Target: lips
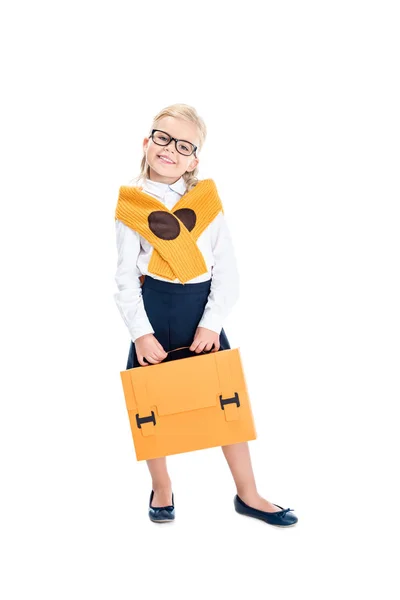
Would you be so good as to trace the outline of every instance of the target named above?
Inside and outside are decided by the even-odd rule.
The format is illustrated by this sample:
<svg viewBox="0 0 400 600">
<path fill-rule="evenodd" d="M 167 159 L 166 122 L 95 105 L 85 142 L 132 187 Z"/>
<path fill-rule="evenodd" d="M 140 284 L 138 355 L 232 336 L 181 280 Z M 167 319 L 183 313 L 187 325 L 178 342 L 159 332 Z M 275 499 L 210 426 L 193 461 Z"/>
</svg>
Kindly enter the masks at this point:
<svg viewBox="0 0 400 600">
<path fill-rule="evenodd" d="M 158 155 L 159 158 L 166 164 L 175 164 L 174 161 L 173 161 L 168 157 L 164 155 Z M 165 159 L 167 160 L 162 160 Z"/>
</svg>

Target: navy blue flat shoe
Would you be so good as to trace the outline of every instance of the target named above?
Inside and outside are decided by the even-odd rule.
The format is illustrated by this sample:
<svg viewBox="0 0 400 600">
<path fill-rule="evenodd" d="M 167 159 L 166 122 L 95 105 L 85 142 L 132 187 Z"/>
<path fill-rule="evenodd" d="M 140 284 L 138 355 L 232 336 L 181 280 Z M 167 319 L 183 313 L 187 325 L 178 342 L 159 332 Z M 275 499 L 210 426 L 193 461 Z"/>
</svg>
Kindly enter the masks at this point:
<svg viewBox="0 0 400 600">
<path fill-rule="evenodd" d="M 283 510 L 275 512 L 262 511 L 251 507 L 245 503 L 241 499 L 237 494 L 234 498 L 234 506 L 236 511 L 240 514 L 260 519 L 272 525 L 283 527 L 291 526 L 297 523 L 298 519 L 294 514 L 289 514 L 290 511 L 294 511 L 294 509 L 288 508 L 284 509 L 280 506 L 276 504 L 276 505 Z"/>
<path fill-rule="evenodd" d="M 149 510 L 148 512 L 150 520 L 154 522 L 160 523 L 173 521 L 175 518 L 174 499 L 174 495 L 172 492 L 172 504 L 167 506 L 159 507 L 152 507 L 151 504 L 154 495 L 154 491 L 152 489 L 149 504 Z"/>
</svg>

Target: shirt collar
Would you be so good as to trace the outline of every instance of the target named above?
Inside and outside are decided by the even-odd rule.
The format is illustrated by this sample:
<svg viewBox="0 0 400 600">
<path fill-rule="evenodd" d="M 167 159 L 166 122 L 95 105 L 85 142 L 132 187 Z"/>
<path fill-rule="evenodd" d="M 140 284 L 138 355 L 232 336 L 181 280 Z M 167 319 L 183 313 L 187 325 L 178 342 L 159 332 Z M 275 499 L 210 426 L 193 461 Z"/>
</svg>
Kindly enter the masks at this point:
<svg viewBox="0 0 400 600">
<path fill-rule="evenodd" d="M 154 193 L 158 196 L 163 196 L 170 190 L 175 192 L 182 196 L 186 191 L 187 187 L 182 175 L 177 181 L 171 184 L 164 183 L 151 180 L 147 178 L 143 180 L 143 191 L 146 192 Z"/>
</svg>

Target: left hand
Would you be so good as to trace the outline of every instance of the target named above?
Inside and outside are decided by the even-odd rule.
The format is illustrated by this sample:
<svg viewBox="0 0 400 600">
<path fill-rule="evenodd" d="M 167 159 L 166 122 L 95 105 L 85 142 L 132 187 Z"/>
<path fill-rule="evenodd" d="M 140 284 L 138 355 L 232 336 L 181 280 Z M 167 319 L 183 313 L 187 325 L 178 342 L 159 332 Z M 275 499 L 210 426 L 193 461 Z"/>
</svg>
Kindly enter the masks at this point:
<svg viewBox="0 0 400 600">
<path fill-rule="evenodd" d="M 197 353 L 201 353 L 203 350 L 215 352 L 219 350 L 220 346 L 220 335 L 214 331 L 203 327 L 197 327 L 195 335 L 192 344 L 189 349 Z M 214 344 L 214 347 L 211 351 L 211 349 Z"/>
</svg>

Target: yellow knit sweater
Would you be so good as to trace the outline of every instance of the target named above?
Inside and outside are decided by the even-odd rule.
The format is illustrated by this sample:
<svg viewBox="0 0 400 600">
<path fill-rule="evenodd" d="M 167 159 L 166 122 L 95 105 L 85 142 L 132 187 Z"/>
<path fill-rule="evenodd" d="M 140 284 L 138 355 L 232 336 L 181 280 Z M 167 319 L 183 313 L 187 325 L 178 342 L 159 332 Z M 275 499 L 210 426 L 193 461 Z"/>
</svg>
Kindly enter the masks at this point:
<svg viewBox="0 0 400 600">
<path fill-rule="evenodd" d="M 148 268 L 149 272 L 167 279 L 173 280 L 177 278 L 180 282 L 184 283 L 206 272 L 207 268 L 203 255 L 197 245 L 197 240 L 201 234 L 223 208 L 215 183 L 212 179 L 205 179 L 198 182 L 196 186 L 184 194 L 171 211 L 160 201 L 135 186 L 121 186 L 115 212 L 115 218 L 121 221 L 144 237 L 154 248 Z"/>
</svg>

